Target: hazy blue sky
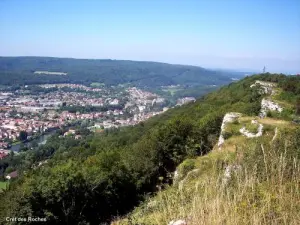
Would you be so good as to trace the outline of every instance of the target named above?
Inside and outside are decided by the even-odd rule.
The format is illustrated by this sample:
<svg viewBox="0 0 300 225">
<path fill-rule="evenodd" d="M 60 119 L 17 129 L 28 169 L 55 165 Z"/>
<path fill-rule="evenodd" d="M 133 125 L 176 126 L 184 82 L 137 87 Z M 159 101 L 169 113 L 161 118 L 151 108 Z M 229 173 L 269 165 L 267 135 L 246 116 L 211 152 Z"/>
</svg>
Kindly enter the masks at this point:
<svg viewBox="0 0 300 225">
<path fill-rule="evenodd" d="M 300 72 L 300 0 L 180 0 L 96 0 L 0 0 L 0 56 L 49 56 L 83 58 L 101 58 L 147 60 L 196 65 L 213 68 L 225 68 L 255 70 L 261 70 L 265 64 L 269 72 L 277 71 Z"/>
</svg>

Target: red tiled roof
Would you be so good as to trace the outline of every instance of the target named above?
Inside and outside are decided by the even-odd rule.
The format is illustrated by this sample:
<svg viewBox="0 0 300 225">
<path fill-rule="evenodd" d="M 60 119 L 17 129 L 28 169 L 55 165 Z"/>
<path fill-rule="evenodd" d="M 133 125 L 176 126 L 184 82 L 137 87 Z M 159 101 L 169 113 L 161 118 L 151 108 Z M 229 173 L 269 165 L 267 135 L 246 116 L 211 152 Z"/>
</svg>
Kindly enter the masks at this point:
<svg viewBox="0 0 300 225">
<path fill-rule="evenodd" d="M 4 153 L 0 152 L 0 159 L 1 159 L 5 158 L 8 154 L 4 152 L 2 152 Z"/>
<path fill-rule="evenodd" d="M 17 171 L 14 171 L 10 173 L 6 176 L 11 176 L 9 177 L 14 178 L 18 176 L 18 175 Z"/>
</svg>

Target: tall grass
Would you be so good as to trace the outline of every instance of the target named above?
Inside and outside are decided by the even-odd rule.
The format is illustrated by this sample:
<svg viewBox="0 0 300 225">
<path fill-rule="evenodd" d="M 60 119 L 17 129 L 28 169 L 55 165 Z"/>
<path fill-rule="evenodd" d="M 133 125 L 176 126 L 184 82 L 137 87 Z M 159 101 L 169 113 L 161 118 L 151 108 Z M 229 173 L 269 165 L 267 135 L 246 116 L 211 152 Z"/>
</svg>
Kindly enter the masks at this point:
<svg viewBox="0 0 300 225">
<path fill-rule="evenodd" d="M 241 165 L 240 169 L 232 171 L 230 180 L 224 184 L 224 168 L 220 168 L 218 164 L 212 161 L 210 172 L 200 173 L 189 181 L 184 184 L 184 188 L 180 189 L 176 186 L 167 188 L 165 191 L 158 193 L 156 197 L 150 200 L 142 206 L 136 209 L 131 215 L 115 224 L 151 224 L 155 225 L 168 224 L 170 220 L 179 219 L 185 219 L 189 225 L 208 224 L 281 224 L 295 225 L 300 223 L 300 176 L 299 145 L 293 140 L 289 137 L 280 134 L 278 139 L 271 143 L 262 139 L 259 141 L 253 141 L 253 145 L 240 149 L 243 153 L 243 158 L 241 162 L 235 162 Z"/>
</svg>

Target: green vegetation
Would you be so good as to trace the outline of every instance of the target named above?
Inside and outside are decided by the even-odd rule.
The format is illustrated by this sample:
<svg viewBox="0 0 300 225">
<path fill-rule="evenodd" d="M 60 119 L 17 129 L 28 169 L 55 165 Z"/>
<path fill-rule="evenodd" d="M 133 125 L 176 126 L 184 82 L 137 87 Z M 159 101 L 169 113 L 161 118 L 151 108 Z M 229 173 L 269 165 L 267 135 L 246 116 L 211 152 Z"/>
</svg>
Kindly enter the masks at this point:
<svg viewBox="0 0 300 225">
<path fill-rule="evenodd" d="M 299 206 L 291 203 L 290 198 L 299 201 L 299 168 L 298 164 L 300 132 L 296 125 L 292 126 L 274 119 L 263 121 L 281 124 L 278 141 L 271 143 L 273 127 L 269 128 L 268 135 L 248 142 L 246 137 L 232 136 L 225 145 L 226 151 L 211 151 L 217 142 L 223 117 L 226 112 L 239 112 L 246 116 L 255 116 L 259 113 L 261 100 L 264 96 L 260 95 L 257 89 L 249 87 L 257 80 L 291 79 L 281 75 L 256 75 L 231 84 L 198 100 L 192 104 L 172 109 L 136 126 L 109 130 L 92 135 L 87 135 L 81 140 L 75 140 L 70 137 L 62 138 L 55 137 L 37 150 L 22 154 L 22 167 L 18 168 L 19 178 L 12 181 L 9 189 L 4 195 L 0 195 L 0 217 L 46 217 L 50 224 L 93 224 L 108 223 L 118 216 L 126 215 L 132 222 L 127 224 L 167 224 L 170 220 L 180 217 L 191 217 L 191 225 L 202 220 L 204 225 L 209 220 L 213 224 L 227 223 L 240 224 L 247 224 L 246 221 L 269 224 L 279 219 L 288 224 L 298 217 Z M 232 163 L 241 164 L 244 168 L 225 188 L 219 185 L 225 166 Z M 169 188 L 173 181 L 172 174 L 178 166 L 183 174 L 190 174 L 185 181 L 188 188 L 178 189 L 174 186 Z M 159 202 L 152 209 L 142 205 L 129 215 L 130 211 L 151 196 Z M 47 163 L 37 169 L 32 169 L 30 162 L 36 162 L 48 159 Z M 154 194 L 160 189 L 164 190 L 155 198 Z M 178 188 L 187 186 L 178 184 Z M 241 125 L 234 122 L 233 126 Z M 200 169 L 191 173 L 196 168 Z M 199 177 L 196 181 L 193 177 Z"/>
<path fill-rule="evenodd" d="M 8 182 L 6 182 L 0 181 L 0 192 L 2 192 L 2 191 L 7 189 L 8 185 Z"/>
<path fill-rule="evenodd" d="M 12 85 L 12 86 L 28 84 L 59 83 L 78 83 L 88 85 L 92 84 L 96 85 L 100 84 L 113 85 L 128 83 L 132 85 L 143 87 L 154 87 L 178 84 L 183 85 L 209 85 L 213 84 L 218 85 L 226 84 L 230 82 L 231 72 L 217 71 L 212 71 L 204 69 L 200 67 L 179 65 L 173 65 L 164 63 L 148 62 L 127 61 L 123 60 L 98 60 L 44 57 L 0 57 L 0 85 Z M 54 76 L 42 74 L 38 75 L 33 73 L 38 70 L 41 71 L 62 71 L 69 74 L 66 76 Z"/>
<path fill-rule="evenodd" d="M 104 83 L 94 82 L 89 85 L 92 87 L 102 87 L 106 85 Z"/>
<path fill-rule="evenodd" d="M 270 144 L 270 139 L 266 138 L 257 140 L 249 140 L 245 143 L 239 143 L 238 152 L 218 151 L 210 153 L 206 156 L 194 159 L 198 172 L 193 174 L 189 179 L 185 179 L 159 193 L 155 197 L 151 198 L 125 218 L 115 222 L 114 225 L 137 224 L 167 224 L 175 218 L 183 218 L 190 224 L 297 224 L 300 218 L 299 209 L 299 205 L 300 195 L 298 191 L 300 182 L 299 146 L 300 131 L 299 127 L 295 133 L 290 130 L 282 130 L 281 138 Z M 240 165 L 237 169 L 232 171 L 231 176 L 225 183 L 224 178 L 224 170 L 227 165 Z M 287 146 L 286 140 L 293 144 Z"/>
<path fill-rule="evenodd" d="M 150 90 L 169 100 L 174 103 L 176 102 L 178 98 L 189 97 L 193 97 L 198 98 L 204 96 L 204 95 L 213 91 L 217 89 L 219 87 L 217 86 L 197 85 L 195 86 L 183 86 L 179 87 L 163 88 L 155 88 Z"/>
<path fill-rule="evenodd" d="M 240 135 L 240 134 L 239 130 L 243 127 L 242 126 L 241 124 L 237 122 L 238 123 L 231 123 L 227 124 L 223 132 L 223 135 L 225 139 L 227 139 L 231 137 L 232 136 Z"/>
<path fill-rule="evenodd" d="M 277 88 L 277 91 L 274 97 L 275 100 L 286 109 L 284 111 L 281 115 L 277 115 L 285 119 L 292 119 L 292 116 L 296 114 L 299 115 L 299 113 L 297 113 L 297 109 L 299 109 L 300 101 L 300 76 L 285 76 L 281 74 L 279 75 L 273 76 L 270 74 L 265 74 L 267 75 L 263 77 L 263 80 L 274 82 L 278 82 L 279 91 Z"/>
<path fill-rule="evenodd" d="M 258 129 L 259 125 L 257 124 L 247 123 L 245 126 L 245 127 L 250 133 L 254 133 L 254 134 L 258 132 Z"/>
<path fill-rule="evenodd" d="M 167 92 L 172 96 L 174 96 L 175 93 L 184 89 L 180 88 L 181 87 L 166 87 L 168 88 L 163 88 L 162 91 Z"/>
<path fill-rule="evenodd" d="M 193 159 L 187 159 L 177 167 L 178 174 L 175 183 L 147 200 L 124 218 L 114 221 L 114 225 L 141 224 L 168 224 L 171 220 L 182 219 L 186 220 L 188 224 L 297 224 L 300 219 L 299 206 L 300 195 L 298 191 L 300 182 L 300 127 L 286 120 L 281 120 L 285 117 L 277 113 L 281 119 L 267 118 L 260 119 L 244 115 L 237 121 L 226 125 L 224 134 L 227 138 L 221 151 L 217 148 L 205 156 L 201 156 Z M 252 133 L 257 133 L 258 124 L 250 122 L 255 119 L 264 126 L 264 133 L 262 137 L 252 139 L 241 136 L 238 130 L 244 126 Z M 297 106 L 290 108 L 288 115 L 295 115 Z M 260 78 L 268 80 L 273 77 L 268 75 Z M 233 168 L 228 178 L 227 168 Z M 294 77 L 282 77 L 282 79 L 292 80 Z M 288 99 L 295 99 L 292 96 Z M 294 95 L 292 91 L 290 95 Z"/>
</svg>

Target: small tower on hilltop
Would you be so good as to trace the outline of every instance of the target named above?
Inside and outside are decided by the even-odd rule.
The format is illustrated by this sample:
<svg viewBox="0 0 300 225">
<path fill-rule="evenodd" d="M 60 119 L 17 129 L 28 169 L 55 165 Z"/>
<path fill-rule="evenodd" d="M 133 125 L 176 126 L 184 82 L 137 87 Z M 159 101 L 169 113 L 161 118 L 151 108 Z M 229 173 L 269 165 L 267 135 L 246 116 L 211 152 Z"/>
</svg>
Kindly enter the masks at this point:
<svg viewBox="0 0 300 225">
<path fill-rule="evenodd" d="M 266 73 L 266 67 L 264 65 L 263 69 L 263 73 Z"/>
</svg>

